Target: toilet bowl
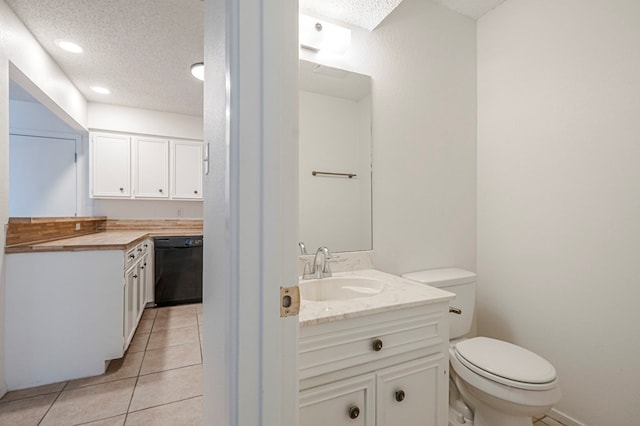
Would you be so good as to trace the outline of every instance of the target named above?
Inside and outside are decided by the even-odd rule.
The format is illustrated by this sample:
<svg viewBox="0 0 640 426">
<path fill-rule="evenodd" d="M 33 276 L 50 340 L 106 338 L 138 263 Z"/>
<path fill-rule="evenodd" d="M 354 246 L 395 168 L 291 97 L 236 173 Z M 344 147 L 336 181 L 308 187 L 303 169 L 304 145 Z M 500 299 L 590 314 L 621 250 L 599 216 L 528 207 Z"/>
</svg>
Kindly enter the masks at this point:
<svg viewBox="0 0 640 426">
<path fill-rule="evenodd" d="M 542 415 L 560 400 L 561 394 L 558 377 L 552 364 L 540 356 L 522 347 L 499 340 L 485 337 L 461 338 L 470 331 L 475 301 L 475 273 L 455 268 L 442 269 L 420 271 L 404 274 L 403 277 L 425 284 L 441 288 L 456 294 L 456 299 L 451 302 L 450 327 L 450 349 L 450 386 L 454 387 L 451 392 L 449 424 L 453 426 L 532 426 L 532 417 Z"/>
</svg>

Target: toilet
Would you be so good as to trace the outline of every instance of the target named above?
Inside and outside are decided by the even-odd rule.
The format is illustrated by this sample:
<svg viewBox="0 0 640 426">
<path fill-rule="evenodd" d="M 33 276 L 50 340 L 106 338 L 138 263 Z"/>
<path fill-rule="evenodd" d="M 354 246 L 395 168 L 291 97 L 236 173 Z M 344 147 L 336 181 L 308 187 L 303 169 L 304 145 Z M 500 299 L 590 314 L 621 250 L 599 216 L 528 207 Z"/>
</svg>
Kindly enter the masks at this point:
<svg viewBox="0 0 640 426">
<path fill-rule="evenodd" d="M 447 268 L 412 272 L 401 275 L 405 278 L 455 293 L 457 298 L 450 303 L 450 344 L 449 349 L 450 361 L 449 426 L 532 426 L 532 417 L 543 415 L 560 400 L 561 394 L 555 368 L 544 358 L 522 347 L 499 340 L 483 337 L 463 338 L 471 330 L 476 294 L 476 275 L 472 272 L 456 268 Z"/>
</svg>

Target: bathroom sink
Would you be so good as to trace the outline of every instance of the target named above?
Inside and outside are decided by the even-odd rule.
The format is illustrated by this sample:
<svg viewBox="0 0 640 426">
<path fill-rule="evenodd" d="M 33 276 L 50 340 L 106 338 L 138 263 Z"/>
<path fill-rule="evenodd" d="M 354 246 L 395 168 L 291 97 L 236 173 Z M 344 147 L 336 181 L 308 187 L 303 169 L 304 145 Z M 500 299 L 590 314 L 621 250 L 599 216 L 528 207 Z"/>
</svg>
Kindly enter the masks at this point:
<svg viewBox="0 0 640 426">
<path fill-rule="evenodd" d="M 311 301 L 345 300 L 372 296 L 381 293 L 385 286 L 384 282 L 375 279 L 362 277 L 330 277 L 328 278 L 305 280 L 301 281 L 299 285 L 301 299 Z"/>
</svg>

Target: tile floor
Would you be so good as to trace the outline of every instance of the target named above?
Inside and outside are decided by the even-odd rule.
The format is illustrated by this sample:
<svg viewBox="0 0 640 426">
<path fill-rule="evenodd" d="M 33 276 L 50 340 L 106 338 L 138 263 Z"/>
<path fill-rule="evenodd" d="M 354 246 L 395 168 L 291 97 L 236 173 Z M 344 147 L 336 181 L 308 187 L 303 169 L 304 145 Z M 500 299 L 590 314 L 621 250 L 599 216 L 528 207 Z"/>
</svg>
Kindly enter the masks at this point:
<svg viewBox="0 0 640 426">
<path fill-rule="evenodd" d="M 79 425 L 108 426 L 136 425 L 163 426 L 202 426 L 202 407 L 201 304 L 146 310 L 124 359 L 112 361 L 105 375 L 70 381 L 7 393 L 0 401 L 0 425 L 22 426 Z"/>
<path fill-rule="evenodd" d="M 124 358 L 112 361 L 105 375 L 59 383 L 7 393 L 0 401 L 0 425 L 23 426 L 61 426 L 82 425 L 105 426 L 177 426 L 202 426 L 202 369 L 201 342 L 202 306 L 198 304 L 145 310 L 135 335 Z M 534 426 L 564 426 L 558 422 L 546 416 L 534 420 Z"/>
</svg>

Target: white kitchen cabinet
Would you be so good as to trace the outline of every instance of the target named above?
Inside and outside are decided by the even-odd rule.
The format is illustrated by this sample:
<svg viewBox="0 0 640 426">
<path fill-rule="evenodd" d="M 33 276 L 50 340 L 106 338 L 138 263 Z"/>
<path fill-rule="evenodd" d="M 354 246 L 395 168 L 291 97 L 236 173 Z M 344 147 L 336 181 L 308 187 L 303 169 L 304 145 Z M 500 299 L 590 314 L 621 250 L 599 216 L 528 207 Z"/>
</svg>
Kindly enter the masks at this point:
<svg viewBox="0 0 640 426">
<path fill-rule="evenodd" d="M 127 135 L 95 133 L 91 135 L 90 146 L 91 168 L 92 171 L 91 194 L 91 198 L 129 198 L 131 195 L 131 138 Z"/>
<path fill-rule="evenodd" d="M 169 140 L 145 137 L 133 137 L 134 159 L 134 198 L 169 198 L 169 166 L 168 162 L 169 154 Z"/>
<path fill-rule="evenodd" d="M 12 253 L 6 255 L 6 298 L 12 302 L 6 306 L 5 318 L 6 326 L 6 381 L 8 389 L 20 389 L 39 385 L 104 374 L 106 361 L 123 357 L 143 313 L 147 286 L 140 273 L 145 257 L 151 255 L 152 241 L 147 240 L 127 250 L 108 250 Z"/>
<path fill-rule="evenodd" d="M 448 422 L 448 302 L 439 302 L 424 305 L 300 327 L 298 362 L 300 385 L 300 426 L 364 424 L 368 426 L 446 426 Z M 354 403 L 364 415 L 364 419 L 351 419 L 348 414 Z M 332 420 L 323 423 L 323 417 L 329 416 Z"/>
<path fill-rule="evenodd" d="M 171 196 L 175 199 L 202 199 L 203 169 L 202 170 L 203 158 L 203 146 L 201 142 L 181 141 L 171 141 L 171 167 L 172 183 Z"/>
</svg>

